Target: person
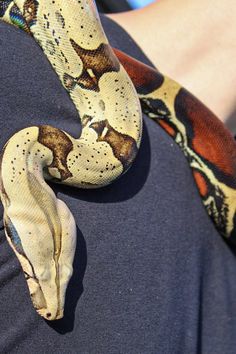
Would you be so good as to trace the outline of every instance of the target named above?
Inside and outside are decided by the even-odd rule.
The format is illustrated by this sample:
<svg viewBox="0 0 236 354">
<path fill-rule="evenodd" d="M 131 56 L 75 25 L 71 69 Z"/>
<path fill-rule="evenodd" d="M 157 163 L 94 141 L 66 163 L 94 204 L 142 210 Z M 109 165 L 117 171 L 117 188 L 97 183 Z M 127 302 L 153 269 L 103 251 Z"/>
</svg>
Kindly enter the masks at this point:
<svg viewBox="0 0 236 354">
<path fill-rule="evenodd" d="M 0 328 L 0 353 L 25 353 L 77 353 L 81 354 L 114 353 L 143 353 L 147 354 L 178 353 L 235 353 L 236 303 L 234 299 L 236 292 L 236 261 L 233 247 L 228 245 L 219 235 L 204 209 L 188 165 L 181 151 L 164 131 L 152 121 L 144 116 L 144 132 L 141 147 L 137 158 L 129 171 L 112 185 L 98 190 L 83 190 L 55 185 L 51 187 L 70 208 L 78 226 L 77 235 L 78 239 L 74 267 L 74 272 L 67 294 L 64 319 L 50 323 L 39 317 L 33 309 L 20 265 L 6 241 L 1 229 L 0 282 L 1 323 Z M 14 132 L 28 126 L 43 124 L 50 124 L 66 131 L 73 136 L 79 136 L 79 120 L 75 108 L 43 53 L 31 37 L 16 28 L 0 22 L 1 39 L 0 43 L 1 97 L 0 125 L 2 146 Z M 130 36 L 118 24 L 102 16 L 103 25 L 111 45 L 150 65 L 150 61 Z"/>
<path fill-rule="evenodd" d="M 108 15 L 125 29 L 139 45 L 156 67 L 162 72 L 167 74 L 185 87 L 205 104 L 224 122 L 236 133 L 235 91 L 236 81 L 236 71 L 234 59 L 236 51 L 234 44 L 236 39 L 236 33 L 233 19 L 236 12 L 236 3 L 232 0 L 228 3 L 217 0 L 213 2 L 204 0 L 196 1 L 183 0 L 176 4 L 171 0 L 160 0 L 138 10 Z"/>
</svg>

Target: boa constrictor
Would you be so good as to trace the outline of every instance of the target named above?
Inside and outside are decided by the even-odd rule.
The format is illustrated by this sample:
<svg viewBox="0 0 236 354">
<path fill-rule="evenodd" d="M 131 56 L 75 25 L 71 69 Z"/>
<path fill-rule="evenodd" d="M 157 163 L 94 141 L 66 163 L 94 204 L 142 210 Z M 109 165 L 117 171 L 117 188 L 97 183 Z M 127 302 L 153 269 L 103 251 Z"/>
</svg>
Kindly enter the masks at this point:
<svg viewBox="0 0 236 354">
<path fill-rule="evenodd" d="M 102 28 L 96 8 L 93 0 L 0 0 L 0 18 L 5 21 L 22 29 L 34 37 L 41 47 L 78 110 L 83 128 L 79 139 L 75 139 L 65 132 L 50 126 L 34 126 L 21 130 L 11 137 L 4 147 L 1 156 L 0 190 L 4 211 L 4 222 L 6 236 L 23 268 L 34 306 L 40 315 L 49 320 L 62 318 L 66 289 L 73 270 L 72 266 L 76 242 L 76 231 L 74 218 L 66 205 L 56 197 L 50 187 L 46 184 L 45 179 L 81 188 L 97 188 L 107 185 L 126 172 L 132 163 L 139 149 L 142 132 L 140 101 L 143 111 L 166 131 L 180 147 L 186 157 L 191 168 L 204 205 L 220 234 L 231 240 L 236 239 L 236 145 L 231 135 L 220 121 L 201 103 L 177 83 L 157 71 L 110 47 Z"/>
</svg>

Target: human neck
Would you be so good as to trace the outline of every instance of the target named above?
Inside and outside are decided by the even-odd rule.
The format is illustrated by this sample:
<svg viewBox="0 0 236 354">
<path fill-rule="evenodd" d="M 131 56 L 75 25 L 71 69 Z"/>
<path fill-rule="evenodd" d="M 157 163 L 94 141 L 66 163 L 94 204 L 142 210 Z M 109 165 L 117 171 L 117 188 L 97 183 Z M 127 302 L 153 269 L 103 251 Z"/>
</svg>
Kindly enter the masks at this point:
<svg viewBox="0 0 236 354">
<path fill-rule="evenodd" d="M 173 4 L 173 0 L 160 0 L 142 9 L 119 14 L 114 14 L 110 16 L 129 33 L 158 69 L 180 83 L 194 94 L 218 115 L 224 121 L 233 114 L 235 108 L 236 64 L 234 59 L 236 55 L 236 33 L 234 26 L 236 11 L 236 2 L 232 0 L 225 2 L 221 0 L 192 0 L 180 0 Z"/>
</svg>

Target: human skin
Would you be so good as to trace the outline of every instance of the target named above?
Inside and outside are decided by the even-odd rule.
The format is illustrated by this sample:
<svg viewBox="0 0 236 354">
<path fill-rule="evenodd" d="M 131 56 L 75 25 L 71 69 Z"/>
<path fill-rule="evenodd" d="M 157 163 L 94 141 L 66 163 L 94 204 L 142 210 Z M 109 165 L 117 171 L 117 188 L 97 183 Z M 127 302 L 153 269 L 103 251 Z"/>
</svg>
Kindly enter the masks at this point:
<svg viewBox="0 0 236 354">
<path fill-rule="evenodd" d="M 156 67 L 161 71 L 184 86 L 204 103 L 224 122 L 236 133 L 236 44 L 236 28 L 235 24 L 236 10 L 236 0 L 225 1 L 219 0 L 159 0 L 141 9 L 110 15 L 111 18 L 125 29 L 139 45 Z"/>
</svg>

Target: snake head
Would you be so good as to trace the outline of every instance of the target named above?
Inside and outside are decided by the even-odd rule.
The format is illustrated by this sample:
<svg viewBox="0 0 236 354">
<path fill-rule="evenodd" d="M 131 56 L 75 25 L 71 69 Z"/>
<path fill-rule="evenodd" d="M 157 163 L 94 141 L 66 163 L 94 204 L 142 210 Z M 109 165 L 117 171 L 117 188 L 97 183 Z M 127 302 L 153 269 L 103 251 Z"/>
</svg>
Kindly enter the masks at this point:
<svg viewBox="0 0 236 354">
<path fill-rule="evenodd" d="M 55 198 L 57 206 L 51 209 L 45 220 L 45 213 L 38 213 L 37 220 L 32 221 L 34 210 L 22 211 L 15 205 L 12 211 L 10 206 L 4 216 L 5 230 L 7 238 L 22 266 L 29 290 L 33 305 L 38 313 L 47 320 L 56 320 L 62 318 L 63 314 L 66 290 L 73 271 L 72 265 L 76 246 L 76 227 L 74 219 L 70 211 L 63 201 Z"/>
</svg>

